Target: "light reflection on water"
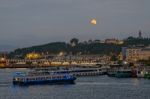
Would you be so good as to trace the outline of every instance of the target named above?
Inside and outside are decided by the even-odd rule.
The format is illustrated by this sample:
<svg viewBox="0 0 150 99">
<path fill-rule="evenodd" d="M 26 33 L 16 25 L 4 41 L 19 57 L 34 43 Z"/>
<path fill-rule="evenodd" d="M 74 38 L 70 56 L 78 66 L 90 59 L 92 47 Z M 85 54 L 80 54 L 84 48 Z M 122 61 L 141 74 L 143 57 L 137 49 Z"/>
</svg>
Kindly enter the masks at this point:
<svg viewBox="0 0 150 99">
<path fill-rule="evenodd" d="M 135 86 L 139 86 L 140 82 L 139 84 L 139 79 L 135 78 L 131 79 L 133 80 L 133 85 Z"/>
<path fill-rule="evenodd" d="M 132 79 L 128 78 L 122 79 L 112 78 L 105 76 L 99 76 L 85 77 L 81 77 L 77 79 L 75 84 L 73 85 L 44 85 L 24 86 L 16 86 L 12 85 L 12 78 L 11 74 L 15 71 L 19 71 L 15 69 L 3 69 L 5 70 L 0 70 L 0 99 L 150 99 L 150 93 L 149 95 L 150 89 L 150 80 L 144 79 L 140 79 L 134 78 Z"/>
</svg>

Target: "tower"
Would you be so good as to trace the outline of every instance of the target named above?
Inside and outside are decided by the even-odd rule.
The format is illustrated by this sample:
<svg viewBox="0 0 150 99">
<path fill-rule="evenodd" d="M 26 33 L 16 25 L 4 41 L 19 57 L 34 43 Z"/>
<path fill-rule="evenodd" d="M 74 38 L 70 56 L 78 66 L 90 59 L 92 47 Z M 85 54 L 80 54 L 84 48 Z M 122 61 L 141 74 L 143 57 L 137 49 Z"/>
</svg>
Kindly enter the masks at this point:
<svg viewBox="0 0 150 99">
<path fill-rule="evenodd" d="M 140 29 L 139 32 L 139 38 L 142 38 L 142 33 Z"/>
</svg>

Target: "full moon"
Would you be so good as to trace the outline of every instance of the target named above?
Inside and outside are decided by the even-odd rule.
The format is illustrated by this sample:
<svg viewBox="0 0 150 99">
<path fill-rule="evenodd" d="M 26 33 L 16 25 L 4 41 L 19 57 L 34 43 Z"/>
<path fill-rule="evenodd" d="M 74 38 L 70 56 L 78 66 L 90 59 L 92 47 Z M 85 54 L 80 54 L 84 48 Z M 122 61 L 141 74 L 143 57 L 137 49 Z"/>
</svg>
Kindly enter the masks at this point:
<svg viewBox="0 0 150 99">
<path fill-rule="evenodd" d="M 96 25 L 97 23 L 96 19 L 93 19 L 89 22 L 93 25 Z"/>
</svg>

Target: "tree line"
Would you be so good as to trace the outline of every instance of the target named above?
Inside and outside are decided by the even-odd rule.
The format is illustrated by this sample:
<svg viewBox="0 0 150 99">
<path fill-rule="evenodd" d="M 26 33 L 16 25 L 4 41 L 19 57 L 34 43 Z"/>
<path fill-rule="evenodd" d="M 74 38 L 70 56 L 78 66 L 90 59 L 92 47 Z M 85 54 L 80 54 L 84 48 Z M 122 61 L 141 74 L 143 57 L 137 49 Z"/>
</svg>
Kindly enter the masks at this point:
<svg viewBox="0 0 150 99">
<path fill-rule="evenodd" d="M 13 57 L 17 56 L 19 57 L 23 57 L 28 53 L 34 52 L 41 53 L 55 54 L 56 55 L 60 53 L 61 52 L 65 52 L 67 54 L 77 55 L 81 55 L 85 54 L 88 55 L 93 54 L 110 55 L 117 55 L 121 52 L 121 48 L 127 46 L 143 45 L 146 46 L 150 45 L 150 39 L 148 38 L 140 38 L 128 37 L 128 38 L 124 40 L 124 44 L 121 45 L 113 44 L 100 43 L 96 42 L 91 43 L 79 42 L 80 41 L 76 38 L 71 39 L 69 43 L 63 42 L 54 42 L 42 45 L 29 47 L 27 48 L 20 48 L 15 50 L 9 54 L 9 57 Z"/>
</svg>

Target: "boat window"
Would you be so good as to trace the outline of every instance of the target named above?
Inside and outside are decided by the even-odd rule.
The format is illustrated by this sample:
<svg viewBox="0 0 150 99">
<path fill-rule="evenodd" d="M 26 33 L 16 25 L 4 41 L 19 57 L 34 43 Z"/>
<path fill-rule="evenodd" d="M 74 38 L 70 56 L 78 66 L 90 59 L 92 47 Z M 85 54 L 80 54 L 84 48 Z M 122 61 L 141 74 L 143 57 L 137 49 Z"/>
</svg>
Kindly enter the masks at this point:
<svg viewBox="0 0 150 99">
<path fill-rule="evenodd" d="M 139 74 L 142 72 L 138 71 Z"/>
<path fill-rule="evenodd" d="M 51 75 L 49 78 L 50 79 L 52 79 Z"/>
<path fill-rule="evenodd" d="M 30 78 L 31 81 L 33 81 L 33 78 Z"/>
<path fill-rule="evenodd" d="M 18 78 L 15 78 L 16 81 L 18 81 Z"/>
</svg>

